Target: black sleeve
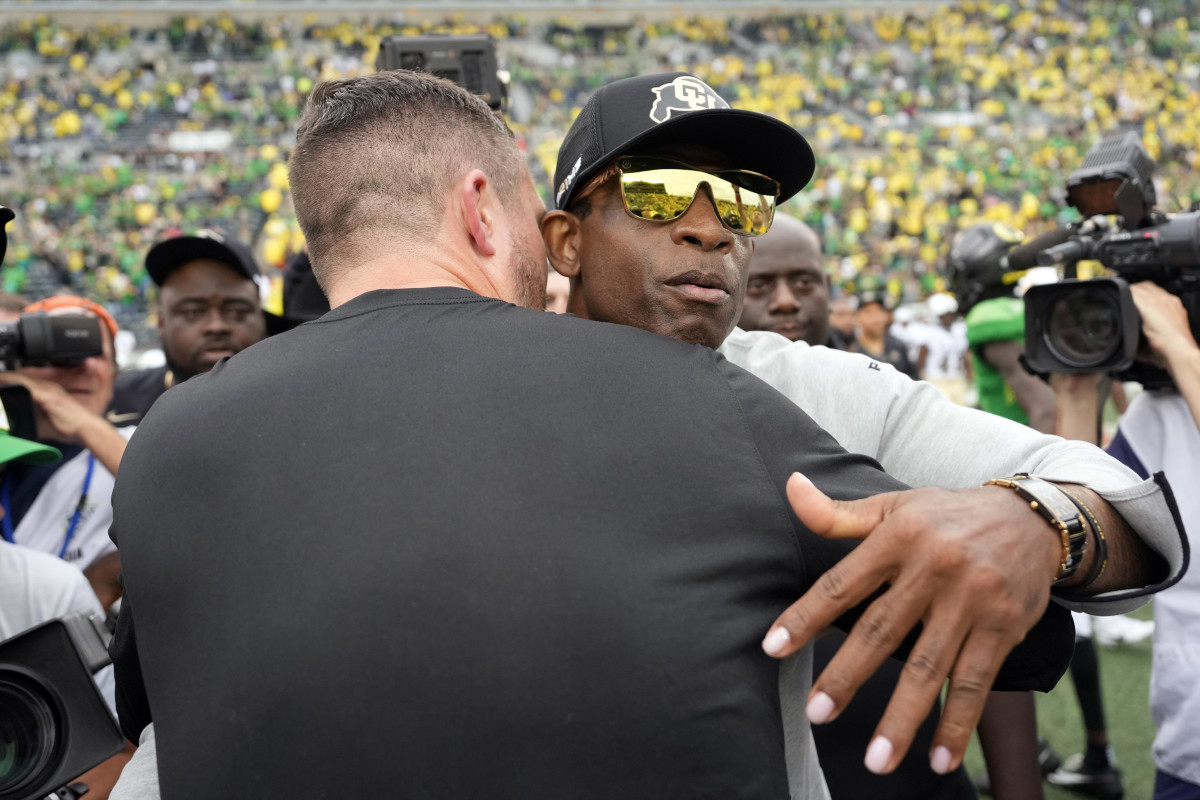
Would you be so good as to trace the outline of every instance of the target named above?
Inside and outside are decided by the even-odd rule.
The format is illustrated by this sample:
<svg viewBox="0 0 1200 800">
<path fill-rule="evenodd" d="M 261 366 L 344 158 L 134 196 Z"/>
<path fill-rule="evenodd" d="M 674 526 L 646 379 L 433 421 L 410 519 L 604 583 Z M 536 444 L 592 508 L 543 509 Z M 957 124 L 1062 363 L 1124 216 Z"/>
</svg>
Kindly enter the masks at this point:
<svg viewBox="0 0 1200 800">
<path fill-rule="evenodd" d="M 738 367 L 724 361 L 722 368 L 770 475 L 790 515 L 795 528 L 807 585 L 854 548 L 856 541 L 826 539 L 811 532 L 792 514 L 786 499 L 786 482 L 792 471 L 800 471 L 831 498 L 842 500 L 857 499 L 885 492 L 911 488 L 886 474 L 878 463 L 865 455 L 847 453 L 834 439 L 785 396 Z M 1070 612 L 1051 602 L 1044 615 L 1003 663 L 994 688 L 1005 691 L 1049 691 L 1065 673 L 1073 651 L 1074 628 Z M 838 628 L 848 632 L 868 605 L 879 596 L 877 592 L 835 621 Z M 919 636 L 919 628 L 906 638 L 894 657 L 905 658 Z"/>
<path fill-rule="evenodd" d="M 110 643 L 109 652 L 114 668 L 116 707 L 121 730 L 128 740 L 136 744 L 144 727 L 152 721 L 140 664 L 138 657 L 132 607 L 129 595 L 124 593 L 114 635 Z"/>
</svg>

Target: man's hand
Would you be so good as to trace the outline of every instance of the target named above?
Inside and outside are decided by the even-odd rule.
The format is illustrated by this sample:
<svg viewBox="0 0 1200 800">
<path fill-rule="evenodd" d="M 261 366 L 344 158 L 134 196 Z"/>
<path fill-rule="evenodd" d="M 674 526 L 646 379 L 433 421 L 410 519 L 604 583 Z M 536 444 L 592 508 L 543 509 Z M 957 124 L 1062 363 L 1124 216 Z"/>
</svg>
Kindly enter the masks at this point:
<svg viewBox="0 0 1200 800">
<path fill-rule="evenodd" d="M 0 382 L 25 386 L 29 390 L 36 408 L 38 432 L 38 438 L 67 442 L 80 443 L 80 430 L 94 419 L 95 415 L 58 383 L 15 372 L 2 372 L 0 376 Z"/>
<path fill-rule="evenodd" d="M 814 683 L 807 712 L 813 723 L 831 721 L 919 621 L 925 626 L 906 661 L 903 675 L 868 748 L 865 764 L 875 773 L 888 773 L 897 766 L 948 677 L 950 686 L 930 757 L 932 769 L 943 774 L 959 766 L 1002 661 L 1044 614 L 1062 553 L 1061 536 L 1010 488 L 991 486 L 956 491 L 924 489 L 884 494 L 856 501 L 833 501 L 797 472 L 788 482 L 787 495 L 798 517 L 812 532 L 829 537 L 863 539 L 863 544 L 815 582 L 811 589 L 780 616 L 763 641 L 768 655 L 789 656 L 822 629 L 887 583 L 890 587 L 866 609 L 838 653 Z"/>
<path fill-rule="evenodd" d="M 1153 353 L 1145 354 L 1161 367 L 1168 368 L 1168 359 L 1175 353 L 1196 349 L 1197 345 L 1190 329 L 1188 315 L 1180 299 L 1152 282 L 1139 282 L 1130 287 L 1132 297 L 1142 319 L 1142 331 Z"/>
<path fill-rule="evenodd" d="M 24 385 L 30 392 L 36 409 L 37 436 L 39 440 L 50 440 L 80 444 L 92 452 L 103 466 L 116 475 L 127 441 L 109 422 L 86 407 L 58 383 L 15 372 L 0 372 L 0 383 Z"/>
<path fill-rule="evenodd" d="M 1196 424 L 1200 427 L 1200 350 L 1191 331 L 1188 314 L 1180 299 L 1153 283 L 1141 282 L 1130 287 L 1133 299 L 1142 319 L 1142 331 L 1151 353 L 1142 352 L 1138 355 L 1168 370 L 1189 407 Z"/>
</svg>

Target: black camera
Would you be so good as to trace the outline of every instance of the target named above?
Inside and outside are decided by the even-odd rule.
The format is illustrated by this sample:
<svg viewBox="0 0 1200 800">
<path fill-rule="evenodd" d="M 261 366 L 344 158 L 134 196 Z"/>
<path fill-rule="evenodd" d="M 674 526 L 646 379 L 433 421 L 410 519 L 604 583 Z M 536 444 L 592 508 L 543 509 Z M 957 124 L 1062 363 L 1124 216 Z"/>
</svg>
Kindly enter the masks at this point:
<svg viewBox="0 0 1200 800">
<path fill-rule="evenodd" d="M 1026 294 L 1026 362 L 1035 372 L 1109 372 L 1119 380 L 1141 381 L 1148 389 L 1171 385 L 1171 378 L 1164 370 L 1136 360 L 1141 338 L 1141 320 L 1129 290 L 1129 283 L 1152 281 L 1183 301 L 1194 332 L 1200 335 L 1200 212 L 1182 213 L 1169 218 L 1154 210 L 1155 194 L 1151 176 L 1154 165 L 1134 132 L 1101 140 L 1085 157 L 1084 165 L 1068 178 L 1068 200 L 1090 219 L 1070 232 L 1066 240 L 1037 254 L 1037 262 L 1045 266 L 1064 264 L 1068 280 L 1031 288 Z M 1074 280 L 1076 262 L 1093 258 L 1115 273 L 1115 277 L 1086 280 Z"/>
<path fill-rule="evenodd" d="M 427 72 L 450 81 L 483 98 L 494 111 L 502 111 L 507 101 L 507 86 L 499 71 L 494 41 L 486 34 L 461 36 L 428 35 L 424 36 L 389 36 L 382 41 L 375 68 L 380 71 L 401 69 Z"/>
<path fill-rule="evenodd" d="M 0 323 L 0 363 L 10 370 L 20 366 L 73 366 L 81 363 L 86 359 L 104 353 L 99 320 L 85 315 L 51 315 L 39 312 L 22 313 L 16 322 Z"/>
<path fill-rule="evenodd" d="M 45 623 L 0 643 L 0 800 L 33 800 L 57 792 L 60 797 L 76 797 L 80 788 L 66 786 L 75 778 L 124 749 L 124 739 L 91 675 L 108 664 L 107 635 L 103 620 L 89 612 L 79 612 Z"/>
<path fill-rule="evenodd" d="M 23 313 L 16 322 L 0 323 L 0 364 L 10 370 L 20 366 L 71 366 L 79 364 L 87 358 L 102 355 L 103 347 L 99 320 L 83 315 L 50 316 L 43 312 Z M 0 206 L 0 263 L 6 254 L 7 236 L 4 226 L 16 216 L 8 207 Z"/>
</svg>

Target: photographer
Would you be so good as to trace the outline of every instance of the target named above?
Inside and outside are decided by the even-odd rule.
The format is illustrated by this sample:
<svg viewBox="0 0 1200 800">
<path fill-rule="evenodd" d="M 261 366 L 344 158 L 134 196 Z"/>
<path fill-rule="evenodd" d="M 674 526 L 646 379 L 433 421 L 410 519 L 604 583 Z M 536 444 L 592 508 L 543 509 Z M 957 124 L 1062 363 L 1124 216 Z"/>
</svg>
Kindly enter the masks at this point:
<svg viewBox="0 0 1200 800">
<path fill-rule="evenodd" d="M 82 569 L 106 610 L 120 595 L 120 559 L 107 533 L 112 517 L 110 498 L 115 475 L 133 427 L 116 429 L 102 417 L 111 399 L 117 367 L 112 343 L 118 326 L 107 310 L 87 299 L 62 295 L 29 305 L 25 311 L 91 316 L 100 319 L 104 353 L 73 366 L 26 367 L 14 373 L 0 373 L 0 382 L 24 385 L 30 392 L 37 410 L 38 441 L 52 444 L 63 452 L 63 462 L 52 466 L 12 465 L 0 482 L 0 503 L 4 507 L 3 533 L 6 540 L 56 555 Z"/>
<path fill-rule="evenodd" d="M 1198 478 L 1197 461 L 1200 444 L 1200 352 L 1182 300 L 1152 282 L 1135 283 L 1129 288 L 1141 319 L 1143 339 L 1138 359 L 1167 370 L 1176 386 L 1147 391 L 1134 398 L 1120 422 L 1117 434 L 1108 451 L 1142 476 L 1160 470 L 1179 486 L 1195 486 Z M 1193 569 L 1175 586 L 1159 594 L 1155 603 L 1155 631 L 1151 682 L 1151 710 L 1156 729 L 1153 754 L 1157 771 L 1154 797 L 1158 800 L 1197 800 L 1200 796 L 1200 754 L 1195 745 L 1200 733 L 1200 682 L 1194 666 L 1200 659 L 1200 614 L 1196 613 L 1200 577 Z M 1059 382 L 1059 410 L 1064 424 L 1094 427 L 1095 387 L 1087 379 Z M 1195 492 L 1182 492 L 1176 497 L 1186 528 L 1194 532 L 1200 524 L 1200 499 Z M 1088 417 L 1089 402 L 1094 410 Z"/>
</svg>

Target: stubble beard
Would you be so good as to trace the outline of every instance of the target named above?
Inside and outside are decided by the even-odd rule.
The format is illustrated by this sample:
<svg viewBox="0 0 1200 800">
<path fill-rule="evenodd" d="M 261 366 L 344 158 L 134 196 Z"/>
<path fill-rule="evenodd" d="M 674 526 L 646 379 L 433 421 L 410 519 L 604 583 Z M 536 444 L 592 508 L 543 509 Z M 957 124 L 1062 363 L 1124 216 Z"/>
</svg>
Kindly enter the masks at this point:
<svg viewBox="0 0 1200 800">
<path fill-rule="evenodd" d="M 547 269 L 544 253 L 540 256 L 510 232 L 510 244 L 511 248 L 510 273 L 515 277 L 514 295 L 513 302 L 522 307 L 537 310 L 544 310 L 545 306 L 547 275 Z"/>
</svg>

